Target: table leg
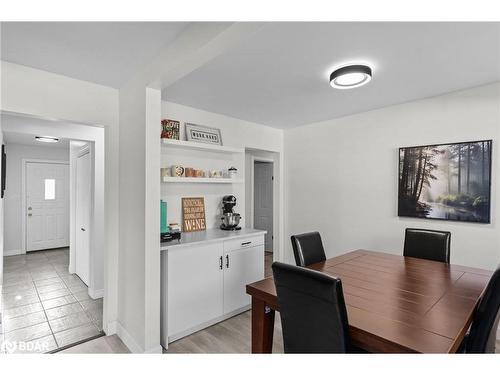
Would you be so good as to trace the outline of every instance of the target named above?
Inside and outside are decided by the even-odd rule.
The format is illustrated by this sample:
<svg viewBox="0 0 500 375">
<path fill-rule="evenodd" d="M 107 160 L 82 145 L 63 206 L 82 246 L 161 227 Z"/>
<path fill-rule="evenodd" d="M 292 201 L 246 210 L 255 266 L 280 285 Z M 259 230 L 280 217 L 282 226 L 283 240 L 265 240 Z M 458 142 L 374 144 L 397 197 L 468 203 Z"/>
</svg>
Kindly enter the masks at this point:
<svg viewBox="0 0 500 375">
<path fill-rule="evenodd" d="M 266 306 L 265 302 L 252 296 L 252 322 L 251 326 L 252 334 L 252 353 L 272 353 L 273 340 L 274 324 L 275 311 Z"/>
</svg>

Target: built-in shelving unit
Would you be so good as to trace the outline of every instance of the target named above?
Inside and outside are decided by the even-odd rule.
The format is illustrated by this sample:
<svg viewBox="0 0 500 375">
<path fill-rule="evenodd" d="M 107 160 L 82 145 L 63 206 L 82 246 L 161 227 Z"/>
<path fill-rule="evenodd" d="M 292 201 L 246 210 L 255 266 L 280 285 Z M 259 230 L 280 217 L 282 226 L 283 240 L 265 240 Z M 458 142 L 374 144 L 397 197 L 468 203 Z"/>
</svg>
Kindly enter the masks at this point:
<svg viewBox="0 0 500 375">
<path fill-rule="evenodd" d="M 179 140 L 163 139 L 161 141 L 163 146 L 170 148 L 174 148 L 188 150 L 196 150 L 208 152 L 213 152 L 235 154 L 245 153 L 243 148 L 239 148 L 200 143 Z"/>
<path fill-rule="evenodd" d="M 171 168 L 177 166 L 204 171 L 206 177 L 188 177 L 166 176 L 160 177 L 160 198 L 167 203 L 167 222 L 182 222 L 182 198 L 189 197 L 204 197 L 207 228 L 218 228 L 220 224 L 220 214 L 222 213 L 221 202 L 222 197 L 226 195 L 235 195 L 238 201 L 235 211 L 245 217 L 245 148 L 235 146 L 223 146 L 182 140 L 160 139 L 161 155 L 161 168 Z M 237 169 L 237 175 L 232 178 L 228 178 L 228 170 L 231 166 Z M 208 177 L 213 172 L 227 177 Z M 244 220 L 240 225 L 245 226 Z"/>
<path fill-rule="evenodd" d="M 186 177 L 173 177 L 167 176 L 162 178 L 162 182 L 167 183 L 198 183 L 221 184 L 239 184 L 244 183 L 244 179 L 228 178 L 220 178 Z"/>
</svg>

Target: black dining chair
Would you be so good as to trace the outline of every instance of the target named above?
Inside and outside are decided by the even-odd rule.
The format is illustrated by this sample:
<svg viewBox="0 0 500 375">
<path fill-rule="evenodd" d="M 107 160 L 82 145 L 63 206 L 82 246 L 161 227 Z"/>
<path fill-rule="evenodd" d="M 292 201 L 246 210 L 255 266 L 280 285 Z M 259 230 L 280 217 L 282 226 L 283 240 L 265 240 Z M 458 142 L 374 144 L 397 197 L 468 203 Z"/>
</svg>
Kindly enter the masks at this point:
<svg viewBox="0 0 500 375">
<path fill-rule="evenodd" d="M 310 232 L 291 236 L 291 240 L 296 263 L 297 266 L 305 267 L 311 264 L 326 260 L 325 252 L 323 246 L 321 238 L 319 232 Z"/>
<path fill-rule="evenodd" d="M 494 273 L 487 286 L 475 312 L 470 330 L 464 340 L 462 347 L 462 353 L 495 353 L 496 336 L 500 317 L 500 264 Z"/>
<path fill-rule="evenodd" d="M 274 262 L 272 266 L 281 320 L 285 353 L 346 353 L 350 347 L 347 313 L 343 293 L 341 280 L 307 268 L 290 265 L 278 262 Z"/>
<path fill-rule="evenodd" d="M 403 255 L 405 256 L 418 258 L 447 263 L 450 264 L 450 251 L 451 233 L 446 231 L 439 231 L 423 229 L 407 228 L 405 232 L 404 248 Z"/>
</svg>

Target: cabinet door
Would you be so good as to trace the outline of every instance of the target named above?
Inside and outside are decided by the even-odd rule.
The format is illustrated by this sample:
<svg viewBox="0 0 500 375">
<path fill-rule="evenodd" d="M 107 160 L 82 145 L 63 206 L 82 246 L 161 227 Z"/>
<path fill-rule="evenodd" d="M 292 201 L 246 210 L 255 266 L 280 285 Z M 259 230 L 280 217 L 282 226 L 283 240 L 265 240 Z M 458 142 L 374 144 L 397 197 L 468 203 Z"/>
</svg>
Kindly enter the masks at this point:
<svg viewBox="0 0 500 375">
<path fill-rule="evenodd" d="M 246 292 L 246 285 L 255 282 L 264 278 L 264 246 L 260 245 L 254 247 L 237 250 L 224 253 L 224 314 L 226 314 L 250 304 L 251 300 L 249 295 Z"/>
<path fill-rule="evenodd" d="M 220 259 L 223 253 L 223 242 L 219 243 L 185 247 L 169 251 L 168 258 L 168 336 L 171 337 L 216 318 L 222 315 L 223 299 L 223 271 L 220 267 Z"/>
</svg>

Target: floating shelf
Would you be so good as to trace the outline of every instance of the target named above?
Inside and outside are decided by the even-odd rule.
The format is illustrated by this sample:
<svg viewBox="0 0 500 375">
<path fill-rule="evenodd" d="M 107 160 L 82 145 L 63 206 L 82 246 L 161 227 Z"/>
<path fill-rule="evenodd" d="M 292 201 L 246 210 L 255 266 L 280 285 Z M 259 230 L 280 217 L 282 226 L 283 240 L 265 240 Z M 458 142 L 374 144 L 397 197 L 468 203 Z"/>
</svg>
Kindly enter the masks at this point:
<svg viewBox="0 0 500 375">
<path fill-rule="evenodd" d="M 230 178 L 219 178 L 187 177 L 162 177 L 162 181 L 166 183 L 198 183 L 221 184 L 240 184 L 244 182 L 244 179 Z"/>
<path fill-rule="evenodd" d="M 165 139 L 161 139 L 161 144 L 169 149 L 172 148 L 182 149 L 189 150 L 195 150 L 209 152 L 215 152 L 222 153 L 235 154 L 244 153 L 244 148 L 239 148 L 200 143 L 177 140 Z"/>
</svg>

